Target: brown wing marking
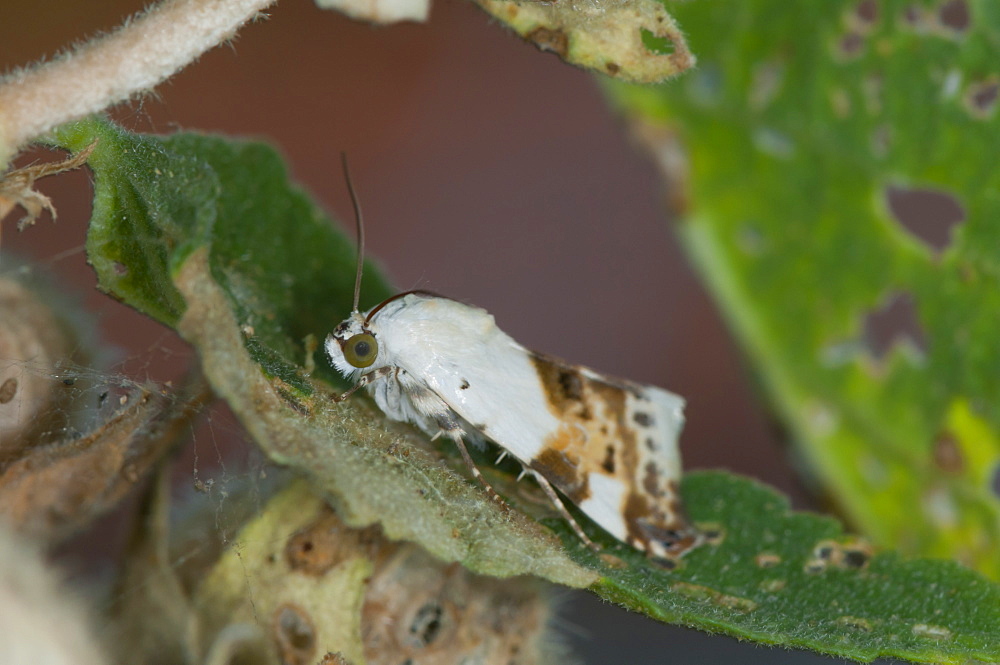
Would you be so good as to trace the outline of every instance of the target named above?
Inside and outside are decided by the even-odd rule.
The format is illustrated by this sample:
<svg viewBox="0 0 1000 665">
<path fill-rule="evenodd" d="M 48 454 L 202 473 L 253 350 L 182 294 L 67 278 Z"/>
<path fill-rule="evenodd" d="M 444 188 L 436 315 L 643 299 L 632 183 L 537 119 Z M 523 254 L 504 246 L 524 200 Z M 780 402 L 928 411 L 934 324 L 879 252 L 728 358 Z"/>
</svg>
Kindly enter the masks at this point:
<svg viewBox="0 0 1000 665">
<path fill-rule="evenodd" d="M 540 377 L 547 396 L 549 400 L 550 409 L 560 418 L 565 414 L 571 414 L 583 420 L 590 420 L 592 416 L 584 400 L 584 384 L 585 378 L 577 368 L 550 357 L 539 354 L 533 353 L 531 357 L 536 370 Z"/>
<path fill-rule="evenodd" d="M 590 493 L 587 475 L 580 472 L 580 460 L 578 455 L 568 455 L 563 451 L 550 447 L 539 454 L 531 463 L 531 467 L 540 473 L 577 505 L 589 497 Z"/>
<path fill-rule="evenodd" d="M 640 386 L 623 381 L 596 376 L 591 372 L 540 354 L 533 354 L 532 359 L 548 397 L 550 410 L 561 422 L 560 428 L 545 440 L 545 450 L 530 463 L 533 467 L 576 504 L 590 497 L 588 482 L 591 472 L 619 479 L 627 489 L 620 509 L 626 523 L 628 543 L 643 550 L 661 552 L 686 547 L 681 543 L 689 529 L 680 503 L 676 478 L 666 478 L 656 462 L 654 441 L 645 433 L 656 428 L 654 408 Z"/>
</svg>

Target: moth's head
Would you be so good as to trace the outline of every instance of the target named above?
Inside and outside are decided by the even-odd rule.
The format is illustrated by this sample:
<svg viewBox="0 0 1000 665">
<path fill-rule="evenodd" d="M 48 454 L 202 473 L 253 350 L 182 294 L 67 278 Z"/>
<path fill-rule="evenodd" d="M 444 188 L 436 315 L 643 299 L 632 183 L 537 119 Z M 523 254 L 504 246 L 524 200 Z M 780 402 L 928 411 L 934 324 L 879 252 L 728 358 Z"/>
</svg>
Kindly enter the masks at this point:
<svg viewBox="0 0 1000 665">
<path fill-rule="evenodd" d="M 370 328 L 363 314 L 354 311 L 350 317 L 337 326 L 327 337 L 325 343 L 326 352 L 335 368 L 347 379 L 362 374 L 374 366 L 379 354 L 379 345 L 375 334 Z"/>
</svg>

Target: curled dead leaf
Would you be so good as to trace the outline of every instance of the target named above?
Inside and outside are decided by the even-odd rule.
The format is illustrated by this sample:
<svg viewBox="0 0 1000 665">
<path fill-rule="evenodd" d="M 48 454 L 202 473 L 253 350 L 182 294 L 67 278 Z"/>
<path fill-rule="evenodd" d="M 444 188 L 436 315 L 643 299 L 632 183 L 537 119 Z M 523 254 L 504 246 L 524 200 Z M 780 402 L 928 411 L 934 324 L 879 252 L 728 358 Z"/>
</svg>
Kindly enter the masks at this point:
<svg viewBox="0 0 1000 665">
<path fill-rule="evenodd" d="M 181 397 L 174 399 L 155 387 L 135 385 L 123 391 L 117 404 L 106 400 L 110 413 L 99 413 L 93 428 L 81 435 L 67 435 L 65 439 L 25 449 L 0 469 L 0 517 L 17 530 L 50 541 L 59 540 L 75 532 L 112 507 L 134 486 L 182 434 L 190 431 L 190 422 L 211 395 L 201 378 L 195 378 L 184 388 Z"/>
<path fill-rule="evenodd" d="M 34 189 L 34 183 L 39 179 L 78 168 L 85 163 L 97 144 L 96 140 L 80 152 L 62 161 L 36 164 L 9 172 L 0 179 L 0 224 L 15 207 L 20 206 L 25 210 L 25 214 L 18 223 L 18 230 L 22 230 L 35 222 L 43 212 L 48 211 L 55 221 L 57 212 L 49 197 Z"/>
<path fill-rule="evenodd" d="M 632 2 L 581 2 L 559 3 L 517 2 L 509 0 L 475 0 L 482 8 L 543 50 L 554 52 L 569 63 L 597 71 L 622 80 L 640 83 L 656 83 L 677 75 L 694 66 L 695 59 L 675 21 L 660 2 L 653 0 L 636 0 Z"/>
</svg>

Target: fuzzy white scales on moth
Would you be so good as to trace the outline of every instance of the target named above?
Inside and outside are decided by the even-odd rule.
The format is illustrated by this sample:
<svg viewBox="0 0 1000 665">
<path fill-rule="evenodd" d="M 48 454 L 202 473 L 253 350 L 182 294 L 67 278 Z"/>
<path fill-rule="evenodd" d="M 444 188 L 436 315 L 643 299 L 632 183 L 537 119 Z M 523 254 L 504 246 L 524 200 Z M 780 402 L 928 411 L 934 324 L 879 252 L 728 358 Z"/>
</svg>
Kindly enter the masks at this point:
<svg viewBox="0 0 1000 665">
<path fill-rule="evenodd" d="M 556 489 L 611 535 L 657 559 L 674 560 L 702 542 L 700 534 L 686 522 L 679 496 L 680 460 L 677 439 L 683 424 L 683 398 L 665 390 L 613 378 L 527 350 L 499 328 L 487 311 L 421 290 L 395 295 L 363 314 L 358 309 L 364 249 L 364 226 L 345 160 L 344 167 L 358 225 L 358 261 L 352 313 L 326 338 L 325 349 L 335 369 L 356 384 L 336 400 L 343 400 L 360 388 L 365 388 L 388 418 L 412 423 L 433 437 L 446 436 L 456 444 L 467 466 L 492 498 L 506 508 L 506 503 L 485 480 L 467 452 L 464 439 L 492 441 L 517 460 L 535 479 L 584 543 L 597 549 L 563 504 Z"/>
</svg>

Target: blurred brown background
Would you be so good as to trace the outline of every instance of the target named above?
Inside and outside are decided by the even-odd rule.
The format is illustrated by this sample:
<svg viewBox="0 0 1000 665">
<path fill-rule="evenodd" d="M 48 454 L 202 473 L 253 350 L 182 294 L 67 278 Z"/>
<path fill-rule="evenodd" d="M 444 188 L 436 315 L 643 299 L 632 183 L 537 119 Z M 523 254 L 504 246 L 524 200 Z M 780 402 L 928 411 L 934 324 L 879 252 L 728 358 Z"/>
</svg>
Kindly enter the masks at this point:
<svg viewBox="0 0 1000 665">
<path fill-rule="evenodd" d="M 316 8 L 303 0 L 289 0 L 273 8 L 268 19 L 244 28 L 232 44 L 220 47 L 146 97 L 114 114 L 128 128 L 159 132 L 193 129 L 264 138 L 281 147 L 294 177 L 341 219 L 352 219 L 337 153 L 347 151 L 365 210 L 370 255 L 378 259 L 400 289 L 426 288 L 489 309 L 503 329 L 528 346 L 612 374 L 666 387 L 688 398 L 688 425 L 681 442 L 687 467 L 724 467 L 762 480 L 792 494 L 798 507 L 808 507 L 810 499 L 796 480 L 718 315 L 672 237 L 653 163 L 631 146 L 624 123 L 607 109 L 592 76 L 524 44 L 466 1 L 437 0 L 429 24 L 374 28 Z M 89 174 L 80 172 L 41 183 L 60 211 L 57 226 L 46 219 L 20 235 L 6 221 L 2 249 L 38 261 L 58 279 L 75 286 L 108 340 L 120 347 L 133 367 L 159 381 L 177 375 L 173 355 L 185 351 L 170 332 L 93 290 L 94 279 L 81 252 L 89 206 Z M 649 622 L 600 603 L 587 595 L 566 592 L 559 624 L 586 663 L 740 662 L 799 663 L 819 661 L 818 657 L 753 647 Z M 60 47 L 116 25 L 141 5 L 120 0 L 95 3 L 7 0 L 0 7 L 3 70 L 54 54 Z M 223 415 L 211 437 L 238 437 L 237 429 Z M 52 158 L 36 150 L 28 158 Z"/>
</svg>

